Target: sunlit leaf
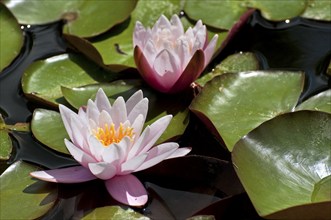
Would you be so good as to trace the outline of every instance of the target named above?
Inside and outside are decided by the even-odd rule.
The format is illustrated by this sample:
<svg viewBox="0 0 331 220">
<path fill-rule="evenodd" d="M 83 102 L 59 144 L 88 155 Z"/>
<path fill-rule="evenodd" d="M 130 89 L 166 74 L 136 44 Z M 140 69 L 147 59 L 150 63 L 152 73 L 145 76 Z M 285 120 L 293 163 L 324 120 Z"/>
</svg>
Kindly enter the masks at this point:
<svg viewBox="0 0 331 220">
<path fill-rule="evenodd" d="M 20 23 L 33 25 L 44 24 L 63 19 L 67 21 L 64 27 L 65 32 L 83 37 L 88 37 L 95 36 L 106 31 L 112 27 L 128 18 L 135 6 L 137 1 L 136 0 L 124 1 L 99 1 L 97 5 L 94 1 L 82 0 L 58 1 L 46 0 L 40 0 L 36 1 L 24 0 L 20 1 L 12 0 L 3 0 L 4 4 L 11 10 Z"/>
<path fill-rule="evenodd" d="M 31 126 L 32 132 L 36 139 L 47 146 L 57 151 L 64 153 L 69 153 L 64 143 L 65 138 L 70 139 L 64 127 L 61 117 L 59 113 L 55 111 L 43 109 L 36 109 L 33 114 L 31 122 Z"/>
<path fill-rule="evenodd" d="M 17 21 L 15 18 L 7 8 L 0 2 L 0 49 L 0 72 L 11 63 L 14 59 L 19 53 L 23 44 L 23 34 Z"/>
<path fill-rule="evenodd" d="M 314 190 L 311 197 L 312 202 L 316 202 L 331 201 L 331 175 L 328 176 L 322 179 L 314 185 Z"/>
<path fill-rule="evenodd" d="M 61 86 L 72 87 L 76 87 L 98 82 L 106 82 L 116 77 L 116 75 L 110 72 L 108 72 L 102 69 L 97 65 L 81 55 L 77 54 L 62 54 L 47 59 L 34 62 L 26 71 L 22 78 L 22 88 L 25 95 L 33 99 L 44 102 L 50 105 L 56 105 L 64 102 L 61 90 Z"/>
<path fill-rule="evenodd" d="M 330 10 L 331 12 L 331 6 L 330 1 L 326 0 L 309 0 L 308 3 L 308 4 L 304 12 L 301 16 L 305 18 L 318 20 L 331 21 L 331 15 Z"/>
<path fill-rule="evenodd" d="M 1 190 L 0 215 L 0 219 L 35 219 L 46 213 L 53 205 L 57 196 L 57 189 L 54 184 L 34 180 L 29 174 L 30 172 L 38 170 L 39 168 L 21 161 L 18 161 L 11 165 L 0 177 L 0 192 Z"/>
<path fill-rule="evenodd" d="M 310 110 L 321 111 L 331 113 L 331 89 L 324 91 L 308 99 L 296 107 L 295 110 Z"/>
<path fill-rule="evenodd" d="M 123 208 L 119 206 L 107 206 L 103 207 L 97 208 L 82 218 L 84 220 L 88 220 L 109 219 L 116 219 L 121 220 L 119 219 L 134 220 L 148 220 L 149 218 L 144 216 L 130 208 Z"/>
<path fill-rule="evenodd" d="M 330 153 L 331 133 L 331 114 L 322 112 L 308 111 L 300 111 L 291 113 L 284 114 L 264 123 L 241 139 L 234 147 L 232 154 L 232 160 L 237 173 L 257 211 L 262 216 L 266 216 L 296 206 L 304 205 L 311 210 L 309 206 L 312 201 L 327 201 L 331 202 L 330 197 L 326 197 L 323 193 L 331 193 L 331 186 L 327 178 L 323 184 L 321 180 L 331 174 L 331 157 Z M 289 219 L 284 216 L 296 216 L 297 219 L 310 219 L 314 218 L 313 212 L 327 213 L 320 207 L 316 206 L 314 211 L 309 214 L 300 212 L 296 209 L 288 210 L 283 213 L 278 213 L 280 219 Z M 311 197 L 315 187 L 315 196 Z"/>
<path fill-rule="evenodd" d="M 291 111 L 296 104 L 302 90 L 304 76 L 301 72 L 279 71 L 253 71 L 249 72 L 245 72 L 224 74 L 215 78 L 207 83 L 200 94 L 193 100 L 190 109 L 201 118 L 207 117 L 211 122 L 223 139 L 228 149 L 231 151 L 235 143 L 242 137 L 262 123 L 280 114 Z"/>
</svg>

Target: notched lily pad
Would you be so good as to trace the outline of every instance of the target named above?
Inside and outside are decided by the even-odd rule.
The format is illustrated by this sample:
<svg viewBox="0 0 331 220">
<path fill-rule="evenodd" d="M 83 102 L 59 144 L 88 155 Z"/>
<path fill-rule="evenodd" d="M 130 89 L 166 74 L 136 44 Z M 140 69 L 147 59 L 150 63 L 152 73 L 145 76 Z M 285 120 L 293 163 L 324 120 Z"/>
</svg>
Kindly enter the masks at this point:
<svg viewBox="0 0 331 220">
<path fill-rule="evenodd" d="M 35 1 L 23 0 L 18 2 L 14 0 L 3 0 L 4 4 L 9 8 L 21 24 L 40 25 L 63 19 L 67 22 L 64 28 L 64 32 L 84 37 L 92 37 L 104 32 L 112 27 L 128 18 L 133 9 L 134 9 L 138 0 L 124 1 L 99 1 L 97 5 L 94 1 L 82 0 L 58 1 L 47 0 L 41 1 Z"/>
<path fill-rule="evenodd" d="M 115 79 L 118 75 L 103 69 L 96 64 L 79 54 L 62 54 L 43 60 L 36 61 L 26 70 L 22 78 L 22 85 L 23 91 L 27 97 L 47 104 L 52 106 L 56 106 L 60 103 L 65 103 L 61 91 L 61 86 L 70 87 L 68 88 L 76 87 L 98 82 L 107 82 Z"/>
<path fill-rule="evenodd" d="M 57 189 L 55 184 L 48 183 L 34 180 L 29 174 L 30 172 L 39 170 L 39 168 L 21 161 L 18 161 L 11 165 L 0 177 L 0 192 L 1 190 L 0 215 L 0 219 L 35 219 L 43 215 L 53 206 L 57 196 Z M 17 209 L 19 204 L 19 212 Z"/>
<path fill-rule="evenodd" d="M 42 109 L 36 109 L 33 114 L 31 122 L 31 129 L 33 134 L 37 140 L 54 150 L 64 153 L 68 154 L 69 153 L 64 143 L 65 138 L 70 139 L 66 131 L 60 115 L 58 112 L 50 110 Z"/>
<path fill-rule="evenodd" d="M 138 220 L 148 220 L 149 218 L 144 216 L 130 208 L 125 208 L 118 206 L 104 206 L 106 207 L 97 208 L 82 218 L 84 220 L 89 220 L 108 219 L 119 219 Z"/>
<path fill-rule="evenodd" d="M 62 87 L 63 94 L 67 101 L 73 106 L 77 108 L 86 104 L 89 98 L 94 99 L 95 94 L 101 86 L 112 102 L 119 96 L 123 96 L 126 100 L 135 92 L 140 89 L 143 91 L 145 97 L 149 98 L 149 109 L 145 125 L 151 124 L 159 118 L 168 114 L 172 114 L 173 118 L 170 124 L 157 143 L 161 143 L 168 139 L 176 137 L 184 133 L 189 121 L 189 117 L 188 116 L 189 112 L 188 108 L 187 97 L 181 96 L 174 97 L 156 93 L 143 84 L 143 82 L 139 80 L 120 80 L 107 84 L 93 84 L 82 87 L 69 89 L 69 88 Z"/>
<path fill-rule="evenodd" d="M 230 73 L 215 77 L 205 85 L 201 92 L 193 101 L 190 108 L 199 117 L 203 119 L 207 117 L 220 135 L 225 143 L 229 151 L 232 151 L 233 146 L 239 139 L 264 122 L 280 114 L 291 111 L 295 106 L 301 93 L 303 86 L 304 76 L 303 72 L 280 71 L 249 71 L 251 72 Z"/>
<path fill-rule="evenodd" d="M 321 111 L 331 113 L 331 89 L 324 91 L 312 97 L 311 97 L 299 105 L 295 108 L 296 111 L 301 110 L 310 110 Z"/>
<path fill-rule="evenodd" d="M 320 204 L 321 201 L 326 201 L 331 204 L 330 192 L 331 192 L 330 176 L 331 158 L 330 152 L 331 134 L 331 114 L 314 111 L 300 111 L 281 115 L 270 120 L 264 123 L 252 131 L 240 140 L 234 147 L 232 154 L 232 160 L 237 173 L 249 196 L 258 213 L 262 216 L 273 219 L 287 219 L 291 218 L 302 219 L 326 219 L 331 216 L 325 214 L 328 212 L 322 209 L 326 207 Z M 302 210 L 306 207 L 306 211 Z"/>
<path fill-rule="evenodd" d="M 23 44 L 23 34 L 17 21 L 10 11 L 0 2 L 0 38 L 0 73 L 1 73 L 3 69 L 7 67 L 16 57 L 19 53 Z"/>
</svg>

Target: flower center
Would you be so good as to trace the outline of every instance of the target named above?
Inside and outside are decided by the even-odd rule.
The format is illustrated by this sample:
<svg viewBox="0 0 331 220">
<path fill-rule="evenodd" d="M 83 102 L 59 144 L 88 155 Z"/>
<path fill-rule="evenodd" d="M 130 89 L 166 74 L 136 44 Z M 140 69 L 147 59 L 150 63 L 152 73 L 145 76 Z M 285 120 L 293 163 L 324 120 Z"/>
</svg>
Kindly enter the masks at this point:
<svg viewBox="0 0 331 220">
<path fill-rule="evenodd" d="M 108 146 L 113 143 L 119 143 L 123 138 L 127 136 L 132 140 L 134 136 L 133 128 L 129 126 L 127 127 L 123 126 L 123 125 L 121 122 L 120 125 L 117 129 L 115 129 L 115 125 L 112 123 L 110 126 L 107 124 L 104 125 L 104 127 L 99 127 L 95 130 L 93 130 L 93 133 L 98 140 L 105 146 Z"/>
</svg>

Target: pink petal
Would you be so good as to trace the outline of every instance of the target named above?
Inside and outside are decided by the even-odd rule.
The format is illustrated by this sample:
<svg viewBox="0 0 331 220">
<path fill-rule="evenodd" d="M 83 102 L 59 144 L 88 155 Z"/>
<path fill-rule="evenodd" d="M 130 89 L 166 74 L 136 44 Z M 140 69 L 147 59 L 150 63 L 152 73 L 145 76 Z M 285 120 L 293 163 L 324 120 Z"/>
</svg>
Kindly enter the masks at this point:
<svg viewBox="0 0 331 220">
<path fill-rule="evenodd" d="M 146 30 L 144 26 L 143 26 L 141 22 L 137 21 L 135 25 L 135 28 L 133 34 L 133 47 L 138 46 L 143 48 L 145 43 L 146 36 Z"/>
<path fill-rule="evenodd" d="M 87 167 L 88 162 L 89 163 L 93 163 L 97 162 L 96 159 L 91 156 L 78 147 L 76 146 L 66 139 L 65 140 L 65 144 L 68 150 L 75 160 L 81 164 L 82 166 Z"/>
<path fill-rule="evenodd" d="M 122 176 L 116 176 L 106 181 L 105 182 L 106 187 L 111 196 L 116 200 L 124 204 L 131 206 L 142 206 L 146 204 L 148 199 L 147 193 L 146 190 L 140 181 L 134 176 L 130 174 Z"/>
<path fill-rule="evenodd" d="M 103 153 L 106 148 L 105 147 L 95 136 L 91 135 L 90 136 L 88 139 L 88 144 L 91 152 L 91 156 L 92 156 L 98 161 L 102 161 L 102 157 Z"/>
<path fill-rule="evenodd" d="M 75 117 L 76 114 L 68 108 L 65 106 L 61 104 L 60 103 L 59 108 L 60 114 L 65 128 L 71 140 L 72 136 L 72 129 L 70 124 L 71 118 L 71 117 Z"/>
<path fill-rule="evenodd" d="M 143 164 L 135 170 L 135 172 L 143 170 L 153 166 L 159 163 L 164 160 L 173 153 L 174 153 L 179 146 L 177 143 L 173 143 L 172 142 L 168 143 L 165 143 L 154 147 L 149 151 L 148 152 L 148 156 Z"/>
<path fill-rule="evenodd" d="M 205 28 L 202 27 L 204 26 L 201 20 L 198 20 L 194 27 L 193 27 L 192 31 L 195 36 L 199 31 L 200 31 Z"/>
<path fill-rule="evenodd" d="M 179 58 L 181 61 L 181 69 L 184 70 L 188 64 L 191 59 L 193 55 L 192 53 L 191 55 L 191 48 L 190 48 L 188 40 L 184 38 L 177 40 L 177 51 Z"/>
<path fill-rule="evenodd" d="M 110 112 L 110 115 L 112 119 L 114 124 L 116 129 L 120 124 L 121 123 L 125 122 L 127 119 L 127 112 L 125 102 L 122 96 L 121 96 L 117 98 L 113 104 L 112 108 Z"/>
<path fill-rule="evenodd" d="M 127 114 L 131 114 L 130 113 L 135 106 L 143 99 L 143 94 L 142 90 L 139 90 L 133 94 L 126 102 L 126 103 Z"/>
<path fill-rule="evenodd" d="M 72 136 L 71 140 L 74 144 L 75 146 L 79 147 L 85 151 L 87 150 L 83 147 L 86 146 L 85 138 L 86 138 L 84 131 L 86 130 L 82 124 L 79 118 L 75 117 L 72 117 L 70 121 L 70 123 L 73 133 L 72 131 Z"/>
<path fill-rule="evenodd" d="M 148 151 L 162 134 L 165 130 L 169 124 L 172 118 L 172 115 L 167 115 L 163 117 L 154 122 L 152 125 L 146 127 L 143 133 L 132 147 L 129 153 L 128 158 L 129 159 L 139 154 L 142 154 Z"/>
<path fill-rule="evenodd" d="M 177 157 L 181 157 L 186 155 L 193 149 L 189 148 L 186 148 L 182 147 L 184 148 L 179 148 L 172 153 L 171 155 L 166 158 L 167 159 L 175 158 Z"/>
<path fill-rule="evenodd" d="M 141 154 L 141 155 L 134 157 L 131 159 L 127 161 L 122 164 L 121 165 L 121 169 L 120 174 L 123 175 L 131 173 L 134 171 L 143 164 L 146 159 L 148 155 L 146 154 Z"/>
<path fill-rule="evenodd" d="M 150 86 L 159 91 L 164 92 L 168 90 L 168 88 L 166 88 L 156 79 L 156 75 L 157 75 L 147 60 L 145 56 L 142 52 L 140 48 L 137 45 L 134 50 L 134 58 L 135 62 L 140 74 L 143 78 Z"/>
<path fill-rule="evenodd" d="M 216 34 L 209 43 L 207 47 L 204 50 L 205 58 L 205 62 L 204 66 L 206 67 L 210 61 L 214 53 L 215 48 L 217 43 L 218 37 L 218 35 Z"/>
<path fill-rule="evenodd" d="M 131 123 L 132 122 L 139 116 L 137 115 L 142 115 L 144 119 L 146 118 L 148 110 L 148 102 L 149 102 L 147 98 L 145 98 L 140 101 L 140 102 L 136 104 L 132 110 L 128 115 L 128 119 Z"/>
<path fill-rule="evenodd" d="M 111 117 L 108 112 L 107 112 L 104 110 L 103 109 L 99 116 L 98 125 L 99 127 L 103 127 L 107 124 L 108 126 L 112 124 L 113 122 L 113 121 Z"/>
<path fill-rule="evenodd" d="M 117 171 L 117 168 L 113 165 L 105 162 L 101 162 L 99 163 L 89 163 L 88 166 L 91 172 L 92 173 L 98 178 L 100 179 L 107 180 L 115 176 Z"/>
<path fill-rule="evenodd" d="M 172 24 L 171 31 L 174 36 L 175 39 L 180 37 L 180 36 L 184 34 L 184 29 L 181 21 L 177 14 L 174 14 L 171 19 L 170 22 Z"/>
<path fill-rule="evenodd" d="M 89 170 L 84 167 L 80 166 L 75 166 L 73 167 L 42 171 L 38 171 L 32 172 L 29 174 L 33 177 L 46 181 L 50 182 L 67 183 L 77 183 L 84 182 L 92 180 L 97 178 L 89 171 Z"/>
<path fill-rule="evenodd" d="M 145 119 L 143 115 L 138 115 L 134 121 L 131 126 L 133 129 L 134 135 L 134 139 L 133 143 L 135 143 L 137 139 L 139 139 L 141 132 L 144 126 Z"/>
<path fill-rule="evenodd" d="M 87 109 L 86 111 L 87 115 L 88 118 L 93 120 L 93 121 L 97 122 L 99 117 L 100 112 L 96 105 L 95 104 L 92 100 L 88 100 Z"/>
<path fill-rule="evenodd" d="M 100 88 L 97 93 L 96 96 L 95 103 L 100 112 L 103 110 L 107 111 L 105 112 L 110 112 L 111 108 L 111 106 L 107 96 L 103 90 L 103 89 Z"/>
<path fill-rule="evenodd" d="M 202 72 L 204 68 L 204 52 L 201 50 L 197 50 L 182 74 L 173 87 L 169 90 L 168 89 L 168 93 L 175 93 L 179 92 L 188 88 L 190 84 L 196 80 Z"/>
<path fill-rule="evenodd" d="M 205 44 L 207 39 L 207 32 L 206 27 L 204 24 L 195 34 L 195 38 L 192 50 L 194 52 L 199 49 L 204 49 Z"/>
<path fill-rule="evenodd" d="M 171 24 L 166 16 L 162 15 L 160 17 L 155 24 L 152 29 L 152 33 L 153 35 L 158 32 L 158 31 L 167 28 L 165 29 L 169 29 L 171 28 Z"/>
<path fill-rule="evenodd" d="M 110 145 L 110 146 L 105 148 L 103 152 L 102 157 L 105 162 L 112 163 L 116 163 L 120 164 L 127 159 L 128 152 L 131 145 L 131 143 L 130 138 L 126 137 L 124 137 L 119 143 L 115 143 Z"/>
<path fill-rule="evenodd" d="M 156 56 L 159 52 L 154 44 L 155 43 L 151 40 L 150 40 L 146 42 L 145 47 L 142 48 L 144 55 L 146 58 L 146 59 L 150 66 L 153 66 L 154 61 L 156 57 Z"/>
</svg>

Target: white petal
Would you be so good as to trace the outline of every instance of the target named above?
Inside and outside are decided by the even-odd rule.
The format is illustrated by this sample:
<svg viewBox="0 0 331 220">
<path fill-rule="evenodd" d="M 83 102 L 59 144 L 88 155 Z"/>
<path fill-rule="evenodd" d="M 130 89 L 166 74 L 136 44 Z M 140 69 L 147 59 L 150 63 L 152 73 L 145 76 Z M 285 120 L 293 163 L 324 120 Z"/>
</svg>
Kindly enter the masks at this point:
<svg viewBox="0 0 331 220">
<path fill-rule="evenodd" d="M 192 53 L 196 53 L 194 52 L 199 49 L 204 49 L 205 44 L 207 40 L 207 32 L 206 27 L 204 24 L 195 34 L 195 39 L 192 50 Z"/>
<path fill-rule="evenodd" d="M 143 94 L 142 90 L 139 90 L 135 92 L 126 102 L 126 103 L 127 114 L 131 114 L 130 113 L 134 107 L 135 106 L 143 99 Z"/>
<path fill-rule="evenodd" d="M 160 17 L 155 24 L 152 29 L 152 34 L 158 33 L 157 32 L 158 30 L 163 29 L 170 29 L 171 27 L 171 25 L 169 21 L 166 16 L 162 15 Z"/>
<path fill-rule="evenodd" d="M 71 117 L 75 117 L 76 114 L 64 105 L 60 104 L 59 107 L 60 114 L 65 128 L 71 140 L 72 138 L 72 129 L 70 124 L 71 118 Z"/>
<path fill-rule="evenodd" d="M 181 157 L 186 155 L 193 149 L 184 147 L 183 148 L 179 148 L 172 153 L 171 155 L 166 158 L 167 159 L 175 158 L 177 157 Z"/>
<path fill-rule="evenodd" d="M 97 161 L 102 161 L 102 158 L 103 152 L 105 149 L 105 147 L 103 145 L 95 136 L 91 135 L 90 136 L 88 139 L 89 148 L 94 158 L 96 158 Z"/>
<path fill-rule="evenodd" d="M 140 136 L 142 130 L 144 126 L 145 119 L 143 115 L 138 115 L 134 121 L 131 126 L 133 128 L 134 136 L 134 142 L 133 140 L 134 144 L 136 141 Z"/>
<path fill-rule="evenodd" d="M 115 176 L 117 171 L 116 167 L 111 164 L 103 162 L 99 162 L 101 163 L 89 163 L 88 166 L 91 172 L 92 173 L 97 177 L 100 179 L 107 180 Z"/>
<path fill-rule="evenodd" d="M 141 155 L 134 157 L 131 159 L 121 164 L 121 171 L 118 173 L 121 175 L 125 175 L 133 172 L 139 167 L 143 164 L 146 159 L 148 155 L 146 154 L 141 154 Z"/>
<path fill-rule="evenodd" d="M 177 14 L 174 14 L 171 19 L 170 22 L 172 25 L 171 30 L 172 28 L 172 32 L 175 38 L 177 38 L 184 34 L 184 29 L 181 21 Z"/>
<path fill-rule="evenodd" d="M 141 48 L 142 51 L 148 62 L 150 66 L 153 66 L 154 61 L 158 52 L 159 52 L 154 44 L 152 40 L 148 40 L 145 45 L 145 47 Z"/>
<path fill-rule="evenodd" d="M 218 35 L 216 34 L 209 43 L 207 47 L 206 47 L 204 51 L 205 57 L 205 67 L 207 66 L 211 59 L 214 53 L 215 48 L 217 43 L 218 37 Z"/>
<path fill-rule="evenodd" d="M 100 114 L 99 117 L 98 123 L 98 127 L 104 127 L 105 125 L 109 125 L 108 126 L 112 124 L 113 122 L 111 117 L 108 112 L 107 112 L 103 110 Z"/>
<path fill-rule="evenodd" d="M 175 152 L 176 150 L 179 146 L 177 143 L 169 142 L 171 143 L 165 143 L 154 147 L 149 151 L 148 152 L 148 156 L 143 164 L 134 171 L 137 171 L 144 170 L 157 164 L 165 159 Z"/>
<path fill-rule="evenodd" d="M 116 163 L 120 164 L 127 159 L 128 152 L 131 144 L 130 140 L 128 137 L 124 137 L 119 143 L 115 143 L 110 145 L 111 146 L 106 147 L 104 151 L 102 156 L 103 160 L 109 163 Z"/>
<path fill-rule="evenodd" d="M 86 136 L 84 136 L 82 132 L 84 131 L 84 127 L 81 123 L 79 119 L 76 118 L 78 117 L 72 117 L 70 121 L 70 123 L 72 130 L 72 136 L 71 140 L 74 144 L 76 146 L 82 148 L 80 149 L 85 149 L 84 146 L 86 146 L 86 141 L 84 145 L 84 143 Z"/>
<path fill-rule="evenodd" d="M 86 111 L 87 115 L 88 118 L 93 120 L 93 121 L 97 122 L 99 117 L 100 112 L 95 104 L 92 100 L 88 100 L 87 109 Z"/>
<path fill-rule="evenodd" d="M 146 40 L 146 30 L 144 26 L 143 26 L 141 22 L 137 21 L 135 25 L 135 28 L 133 34 L 133 47 L 137 46 L 136 45 L 141 48 L 143 48 L 145 44 Z"/>
<path fill-rule="evenodd" d="M 122 123 L 126 121 L 127 119 L 127 112 L 125 102 L 122 96 L 121 96 L 117 98 L 113 104 L 110 114 L 110 115 L 112 119 L 114 124 L 115 124 L 115 128 L 119 127 L 120 123 Z"/>
<path fill-rule="evenodd" d="M 89 163 L 94 163 L 98 161 L 86 152 L 72 144 L 71 142 L 66 139 L 65 140 L 65 144 L 68 150 L 75 160 L 79 162 L 82 166 L 87 167 L 88 162 Z"/>
<path fill-rule="evenodd" d="M 107 111 L 105 112 L 110 112 L 111 108 L 111 106 L 107 96 L 104 91 L 100 88 L 97 93 L 96 96 L 95 103 L 100 113 L 103 110 Z"/>
<path fill-rule="evenodd" d="M 128 115 L 128 119 L 131 123 L 132 122 L 139 116 L 137 115 L 142 115 L 144 118 L 145 119 L 147 115 L 148 109 L 148 100 L 149 99 L 145 98 L 140 101 L 140 102 L 136 104 L 132 110 Z"/>
</svg>

